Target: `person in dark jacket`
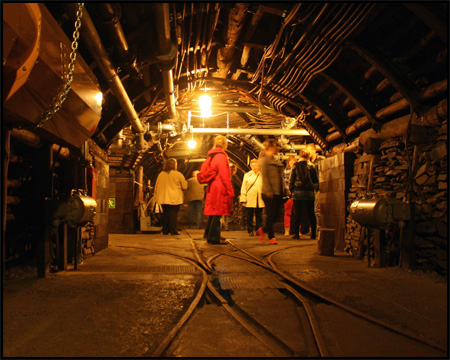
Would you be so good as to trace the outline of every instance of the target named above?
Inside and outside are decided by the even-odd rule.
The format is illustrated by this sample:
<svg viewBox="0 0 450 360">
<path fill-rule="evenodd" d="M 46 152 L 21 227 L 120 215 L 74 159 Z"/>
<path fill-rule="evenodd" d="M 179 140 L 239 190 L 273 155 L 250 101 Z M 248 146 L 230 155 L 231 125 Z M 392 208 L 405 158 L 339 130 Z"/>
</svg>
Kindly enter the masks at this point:
<svg viewBox="0 0 450 360">
<path fill-rule="evenodd" d="M 264 237 L 264 230 L 268 233 L 269 244 L 277 244 L 277 241 L 274 235 L 274 230 L 273 226 L 279 215 L 283 203 L 284 185 L 283 175 L 284 165 L 276 158 L 276 154 L 279 152 L 280 146 L 276 140 L 270 139 L 264 142 L 265 150 L 260 156 L 259 161 L 262 179 L 262 196 L 266 209 L 266 218 L 265 229 L 259 228 L 256 232 L 262 242 L 265 242 Z"/>
<path fill-rule="evenodd" d="M 314 206 L 315 196 L 314 191 L 318 186 L 318 177 L 313 165 L 308 164 L 309 154 L 305 151 L 300 151 L 300 160 L 295 164 L 291 173 L 289 184 L 289 188 L 292 194 L 295 210 L 295 216 L 299 225 L 303 207 L 305 204 L 307 213 L 311 226 L 311 239 L 316 239 L 316 217 L 314 211 Z M 299 239 L 299 228 L 296 227 L 293 239 Z"/>
<path fill-rule="evenodd" d="M 191 177 L 187 180 L 188 186 L 184 193 L 185 197 L 185 201 L 188 205 L 188 214 L 189 228 L 194 228 L 194 215 L 195 213 L 197 228 L 200 229 L 201 227 L 203 215 L 203 205 L 205 193 L 205 185 L 198 182 L 197 178 L 198 170 L 194 170 L 191 174 Z"/>
<path fill-rule="evenodd" d="M 208 216 L 208 220 L 206 226 L 204 236 L 209 244 L 220 244 L 221 237 L 220 230 L 220 220 L 222 215 L 231 215 L 232 200 L 234 193 L 231 181 L 231 175 L 229 166 L 228 157 L 225 151 L 227 147 L 227 141 L 226 137 L 220 135 L 215 137 L 214 142 L 214 148 L 208 151 L 208 155 L 216 153 L 210 162 L 210 166 L 217 174 L 207 188 L 206 192 L 204 214 Z"/>
<path fill-rule="evenodd" d="M 309 161 L 314 167 L 319 177 L 319 162 L 326 158 L 324 156 L 317 153 L 316 146 L 314 143 L 311 143 L 306 145 L 306 151 L 309 153 L 310 157 Z M 315 190 L 315 213 L 316 217 L 317 227 L 318 228 L 323 225 L 321 219 L 320 209 L 319 194 L 319 188 L 318 188 L 316 189 Z"/>
</svg>

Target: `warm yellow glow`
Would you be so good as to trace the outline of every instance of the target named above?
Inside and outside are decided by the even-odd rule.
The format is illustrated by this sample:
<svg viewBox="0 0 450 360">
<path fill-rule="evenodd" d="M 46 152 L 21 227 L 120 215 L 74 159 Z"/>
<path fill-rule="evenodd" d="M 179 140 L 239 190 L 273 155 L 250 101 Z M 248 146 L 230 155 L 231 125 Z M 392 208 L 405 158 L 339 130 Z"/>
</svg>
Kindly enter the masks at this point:
<svg viewBox="0 0 450 360">
<path fill-rule="evenodd" d="M 202 110 L 201 113 L 202 117 L 208 117 L 212 115 L 212 111 L 210 110 Z"/>
<path fill-rule="evenodd" d="M 207 95 L 203 95 L 199 97 L 199 105 L 202 110 L 209 110 L 211 106 L 211 97 Z"/>
<path fill-rule="evenodd" d="M 95 97 L 98 104 L 98 105 L 102 105 L 103 97 L 103 96 L 102 92 L 98 92 L 100 93 L 97 93 Z"/>
<path fill-rule="evenodd" d="M 193 140 L 188 141 L 188 148 L 193 149 L 195 148 L 197 144 L 196 145 L 196 141 L 192 139 Z"/>
</svg>

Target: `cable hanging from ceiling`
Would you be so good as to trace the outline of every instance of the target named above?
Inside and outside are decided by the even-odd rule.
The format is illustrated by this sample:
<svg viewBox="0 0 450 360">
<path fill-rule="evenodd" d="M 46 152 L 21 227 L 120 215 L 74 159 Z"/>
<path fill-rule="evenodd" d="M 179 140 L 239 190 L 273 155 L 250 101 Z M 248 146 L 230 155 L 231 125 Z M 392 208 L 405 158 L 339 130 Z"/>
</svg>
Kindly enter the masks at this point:
<svg viewBox="0 0 450 360">
<path fill-rule="evenodd" d="M 215 28 L 217 24 L 219 15 L 220 7 L 220 3 L 184 3 L 182 13 L 178 16 L 174 16 L 177 20 L 177 26 L 181 27 L 181 34 L 179 40 L 179 52 L 178 59 L 175 71 L 175 82 L 179 81 L 182 76 L 186 77 L 188 85 L 188 92 L 204 86 L 206 77 L 209 70 L 207 66 L 211 50 L 211 46 Z"/>
<path fill-rule="evenodd" d="M 271 94 L 266 92 L 265 97 L 276 111 L 283 113 L 282 108 L 288 103 L 287 99 L 294 99 L 303 91 L 311 80 L 313 76 L 323 71 L 332 64 L 341 51 L 343 42 L 374 9 L 375 4 L 367 3 L 351 4 L 323 4 L 320 8 L 315 4 L 309 4 L 300 11 L 302 7 L 294 6 L 284 23 L 274 42 L 265 52 L 258 68 L 251 81 L 255 84 L 259 79 L 262 86 L 255 86 L 252 92 L 260 98 L 263 91 L 271 90 Z M 262 66 L 266 60 L 271 61 L 269 69 L 263 71 Z M 283 36 L 287 37 L 284 43 L 280 46 L 280 40 Z M 286 44 L 295 44 L 289 52 Z M 272 55 L 283 53 L 283 59 Z M 289 35 L 287 31 L 288 24 L 292 27 Z M 304 22 L 311 17 L 313 18 L 312 22 Z"/>
</svg>

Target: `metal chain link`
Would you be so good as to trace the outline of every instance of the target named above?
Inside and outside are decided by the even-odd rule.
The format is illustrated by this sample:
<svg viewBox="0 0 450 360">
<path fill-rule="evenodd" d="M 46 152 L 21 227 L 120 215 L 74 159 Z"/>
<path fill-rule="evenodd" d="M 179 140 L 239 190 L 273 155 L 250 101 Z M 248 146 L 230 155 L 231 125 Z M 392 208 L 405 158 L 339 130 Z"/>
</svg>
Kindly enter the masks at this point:
<svg viewBox="0 0 450 360">
<path fill-rule="evenodd" d="M 73 82 L 73 76 L 76 58 L 77 55 L 76 52 L 78 48 L 79 30 L 81 26 L 81 22 L 83 14 L 83 9 L 84 3 L 78 3 L 77 17 L 75 23 L 75 29 L 73 33 L 73 40 L 71 45 L 72 51 L 70 54 L 70 62 L 68 66 L 68 70 L 67 75 L 63 69 L 62 74 L 62 78 L 64 82 L 58 94 L 52 99 L 52 103 L 49 110 L 41 116 L 43 118 L 37 123 L 36 127 L 42 127 L 46 122 L 52 118 L 55 113 L 59 111 L 67 96 L 70 90 L 71 83 Z M 63 63 L 65 57 L 61 56 L 61 60 Z"/>
</svg>

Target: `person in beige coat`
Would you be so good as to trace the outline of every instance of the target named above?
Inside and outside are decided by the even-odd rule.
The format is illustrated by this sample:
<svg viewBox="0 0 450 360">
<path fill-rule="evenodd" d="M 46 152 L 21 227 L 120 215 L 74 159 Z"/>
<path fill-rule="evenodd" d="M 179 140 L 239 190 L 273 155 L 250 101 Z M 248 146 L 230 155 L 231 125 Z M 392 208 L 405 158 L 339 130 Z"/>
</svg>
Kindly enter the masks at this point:
<svg viewBox="0 0 450 360">
<path fill-rule="evenodd" d="M 201 227 L 203 215 L 203 210 L 205 191 L 205 185 L 200 184 L 197 179 L 198 170 L 193 170 L 191 177 L 187 180 L 188 186 L 185 192 L 185 201 L 188 205 L 188 214 L 189 228 L 194 228 L 194 212 L 196 216 L 197 229 L 200 229 Z"/>
<path fill-rule="evenodd" d="M 177 231 L 177 217 L 180 206 L 184 201 L 184 197 L 183 190 L 187 190 L 187 182 L 183 174 L 177 171 L 177 161 L 173 158 L 169 158 L 165 163 L 162 171 L 158 176 L 155 186 L 155 201 L 162 206 L 163 210 L 162 215 L 162 233 L 165 235 L 169 234 L 174 235 L 180 235 Z"/>
<path fill-rule="evenodd" d="M 254 236 L 254 229 L 258 229 L 262 226 L 262 215 L 265 205 L 262 198 L 261 192 L 262 184 L 262 180 L 257 159 L 253 159 L 250 163 L 252 170 L 248 172 L 244 175 L 241 190 L 241 198 L 240 200 L 243 204 L 246 213 L 248 236 Z M 255 228 L 253 226 L 253 217 L 255 217 Z"/>
</svg>

